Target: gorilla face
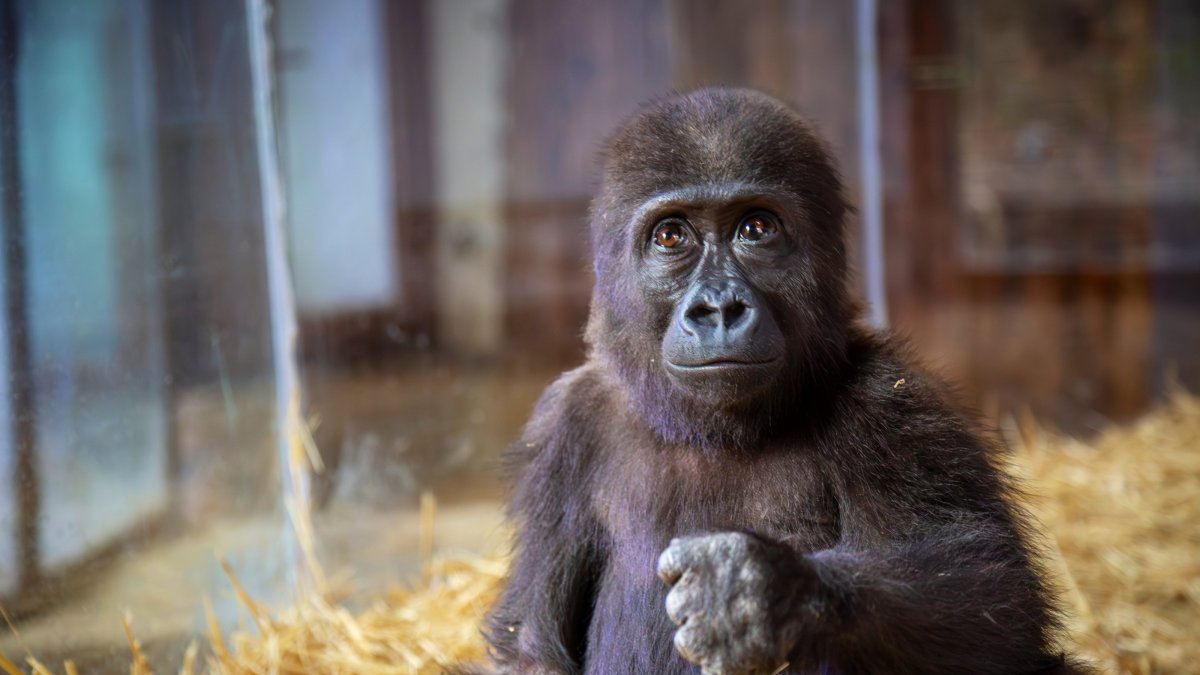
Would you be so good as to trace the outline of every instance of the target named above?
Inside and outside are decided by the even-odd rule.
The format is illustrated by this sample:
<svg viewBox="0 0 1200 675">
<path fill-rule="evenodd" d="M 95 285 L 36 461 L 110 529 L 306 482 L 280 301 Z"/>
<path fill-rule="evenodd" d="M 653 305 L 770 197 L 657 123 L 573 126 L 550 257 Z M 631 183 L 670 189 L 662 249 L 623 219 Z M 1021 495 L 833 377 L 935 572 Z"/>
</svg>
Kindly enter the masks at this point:
<svg viewBox="0 0 1200 675">
<path fill-rule="evenodd" d="M 844 358 L 844 335 L 852 310 L 844 292 L 843 201 L 840 180 L 820 142 L 796 112 L 758 92 L 711 89 L 649 105 L 610 139 L 602 189 L 593 207 L 592 234 L 597 279 L 587 337 L 593 354 L 608 362 L 651 427 L 668 440 L 701 444 L 745 444 L 788 418 L 787 409 L 814 394 L 816 385 Z"/>
<path fill-rule="evenodd" d="M 679 389 L 710 405 L 721 408 L 740 404 L 770 390 L 785 367 L 786 341 L 776 317 L 777 309 L 761 289 L 778 288 L 785 281 L 781 278 L 794 263 L 796 233 L 789 233 L 786 220 L 779 215 L 787 210 L 763 196 L 748 191 L 736 198 L 670 195 L 655 200 L 642 216 L 639 233 L 644 232 L 639 253 L 643 296 L 650 300 L 657 324 L 668 326 L 661 336 L 661 363 L 667 375 Z"/>
</svg>

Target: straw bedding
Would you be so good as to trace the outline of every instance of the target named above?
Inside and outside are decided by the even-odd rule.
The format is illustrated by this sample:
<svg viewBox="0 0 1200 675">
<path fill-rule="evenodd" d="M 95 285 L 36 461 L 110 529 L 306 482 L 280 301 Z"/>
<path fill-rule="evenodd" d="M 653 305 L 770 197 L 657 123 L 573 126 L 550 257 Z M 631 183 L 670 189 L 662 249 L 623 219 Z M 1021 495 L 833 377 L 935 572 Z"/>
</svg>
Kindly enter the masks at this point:
<svg viewBox="0 0 1200 675">
<path fill-rule="evenodd" d="M 1023 433 L 1013 471 L 1024 478 L 1031 494 L 1030 506 L 1044 526 L 1067 606 L 1072 610 L 1073 628 L 1080 651 L 1108 672 L 1142 674 L 1159 673 L 1200 673 L 1200 398 L 1180 392 L 1167 405 L 1130 426 L 1111 428 L 1088 444 L 1038 432 Z"/>
<path fill-rule="evenodd" d="M 1072 614 L 1071 630 L 1075 648 L 1107 672 L 1143 675 L 1154 673 L 1200 673 L 1200 398 L 1180 393 L 1162 408 L 1128 427 L 1114 427 L 1087 444 L 1023 425 L 1017 435 L 1011 471 L 1024 479 L 1031 497 L 1029 506 L 1045 526 L 1050 563 Z M 416 585 L 391 591 L 369 608 L 356 614 L 318 598 L 284 611 L 271 612 L 243 593 L 231 571 L 231 580 L 257 627 L 224 640 L 214 625 L 202 657 L 195 646 L 185 655 L 184 674 L 440 673 L 445 665 L 481 657 L 484 649 L 477 625 L 496 596 L 506 567 L 502 559 L 456 560 L 430 559 L 425 578 Z M 132 675 L 149 675 L 152 671 L 131 630 L 127 631 L 133 652 Z M 30 659 L 26 671 L 0 660 L 0 670 L 9 674 L 53 672 Z"/>
</svg>

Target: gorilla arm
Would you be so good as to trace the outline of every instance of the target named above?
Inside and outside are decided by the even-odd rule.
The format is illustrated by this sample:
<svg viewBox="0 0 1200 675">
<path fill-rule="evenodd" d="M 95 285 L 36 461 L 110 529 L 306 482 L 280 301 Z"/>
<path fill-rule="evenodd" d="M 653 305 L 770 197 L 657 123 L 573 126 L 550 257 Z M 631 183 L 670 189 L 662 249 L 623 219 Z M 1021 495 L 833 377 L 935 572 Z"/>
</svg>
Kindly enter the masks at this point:
<svg viewBox="0 0 1200 675">
<path fill-rule="evenodd" d="M 855 434 L 857 438 L 888 444 L 877 453 L 858 444 L 831 462 L 840 494 L 841 539 L 833 548 L 807 554 L 750 533 L 722 533 L 674 540 L 659 559 L 659 574 L 671 587 L 666 610 L 680 627 L 675 636 L 676 649 L 710 675 L 773 672 L 786 661 L 802 667 L 832 666 L 836 672 L 993 673 L 1071 672 L 1051 647 L 1057 623 L 1047 592 L 1025 548 L 1021 520 L 1004 499 L 1007 488 L 981 442 L 965 431 L 947 428 L 914 433 L 911 425 L 898 424 L 889 435 Z M 899 450 L 904 446 L 921 448 L 915 452 Z"/>
<path fill-rule="evenodd" d="M 926 533 L 924 540 L 867 548 L 845 545 L 810 555 L 797 554 L 782 544 L 739 533 L 724 533 L 676 540 L 663 554 L 659 569 L 664 578 L 675 585 L 667 599 L 667 613 L 683 624 L 674 640 L 681 654 L 702 666 L 706 675 L 773 672 L 786 662 L 809 665 L 826 664 L 856 672 L 937 673 L 1042 672 L 1061 663 L 1057 657 L 1028 647 L 1043 640 L 1029 614 L 1044 610 L 1022 589 L 1037 581 L 1023 560 L 1013 559 L 998 528 L 964 524 Z"/>
<path fill-rule="evenodd" d="M 586 494 L 588 479 L 588 443 L 581 424 L 572 424 L 565 399 L 571 396 L 573 373 L 566 374 L 544 393 L 519 442 L 509 452 L 521 473 L 510 508 L 510 517 L 518 526 L 513 562 L 504 593 L 488 619 L 487 634 L 494 661 L 502 673 L 567 674 L 580 672 L 596 574 L 601 565 L 597 560 L 600 528 L 579 495 Z"/>
</svg>

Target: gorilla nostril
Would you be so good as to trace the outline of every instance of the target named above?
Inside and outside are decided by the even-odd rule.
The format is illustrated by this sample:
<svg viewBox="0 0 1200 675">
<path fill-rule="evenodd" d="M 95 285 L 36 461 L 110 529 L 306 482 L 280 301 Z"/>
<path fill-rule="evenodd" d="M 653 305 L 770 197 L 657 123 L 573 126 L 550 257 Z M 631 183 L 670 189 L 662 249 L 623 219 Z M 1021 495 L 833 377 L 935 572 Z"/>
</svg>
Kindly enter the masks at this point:
<svg viewBox="0 0 1200 675">
<path fill-rule="evenodd" d="M 685 315 L 687 322 L 697 325 L 714 327 L 718 325 L 718 311 L 712 307 L 706 304 L 700 304 L 689 309 Z"/>
<path fill-rule="evenodd" d="M 723 305 L 719 310 L 707 305 L 702 305 L 691 308 L 685 315 L 687 322 L 693 326 L 731 329 L 737 326 L 747 314 L 749 308 L 745 304 L 738 302 Z"/>
<path fill-rule="evenodd" d="M 755 307 L 752 291 L 738 284 L 728 282 L 718 285 L 703 285 L 695 289 L 686 299 L 686 310 L 680 320 L 681 327 L 690 334 L 704 333 L 706 335 L 734 331 L 750 330 L 755 323 Z"/>
<path fill-rule="evenodd" d="M 726 327 L 734 327 L 746 312 L 748 308 L 745 304 L 739 301 L 735 301 L 722 308 L 722 314 L 723 322 Z"/>
</svg>

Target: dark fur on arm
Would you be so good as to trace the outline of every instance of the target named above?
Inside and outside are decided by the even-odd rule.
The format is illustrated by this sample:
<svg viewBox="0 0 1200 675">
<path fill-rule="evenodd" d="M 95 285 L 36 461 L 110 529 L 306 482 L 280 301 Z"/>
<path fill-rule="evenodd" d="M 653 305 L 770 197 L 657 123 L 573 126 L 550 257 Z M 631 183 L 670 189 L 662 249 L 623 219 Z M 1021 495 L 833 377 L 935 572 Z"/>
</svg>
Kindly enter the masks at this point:
<svg viewBox="0 0 1200 675">
<path fill-rule="evenodd" d="M 819 594 L 827 608 L 824 615 L 837 620 L 824 626 L 832 635 L 801 630 L 794 657 L 801 662 L 834 662 L 859 672 L 984 673 L 1018 673 L 1061 672 L 1062 660 L 1051 648 L 1053 636 L 1047 632 L 1054 624 L 1040 583 L 1012 534 L 1002 526 L 980 522 L 963 522 L 925 533 L 911 540 L 862 551 L 843 546 L 810 556 L 821 587 Z M 1044 645 L 1041 651 L 1031 650 L 1029 645 Z"/>
<path fill-rule="evenodd" d="M 581 671 L 595 580 L 602 567 L 597 542 L 601 541 L 597 520 L 574 495 L 585 494 L 590 478 L 587 424 L 570 420 L 570 383 L 576 375 L 568 373 L 548 389 L 539 402 L 521 440 L 510 450 L 511 469 L 521 472 L 510 508 L 510 517 L 518 526 L 512 571 L 501 599 L 487 619 L 486 634 L 493 660 L 505 673 L 575 673 Z"/>
<path fill-rule="evenodd" d="M 771 671 L 788 661 L 796 673 L 816 670 L 843 673 L 1051 673 L 1083 670 L 1065 661 L 1054 644 L 1061 624 L 1032 553 L 1033 534 L 1013 499 L 1015 488 L 996 464 L 997 451 L 938 395 L 943 388 L 901 362 L 888 344 L 863 335 L 853 348 L 856 357 L 838 394 L 830 399 L 809 439 L 813 462 L 821 466 L 838 498 L 839 537 L 829 548 L 813 552 L 800 538 L 798 546 L 750 531 L 702 534 L 674 539 L 659 558 L 658 573 L 671 589 L 665 602 L 668 615 L 679 626 L 673 639 L 677 651 L 708 675 L 737 675 Z M 905 374 L 906 386 L 896 387 L 897 373 Z"/>
<path fill-rule="evenodd" d="M 858 432 L 838 436 L 858 443 L 831 447 L 843 509 L 843 536 L 838 546 L 805 557 L 813 567 L 833 633 L 818 638 L 815 631 L 801 631 L 795 654 L 802 662 L 811 659 L 847 664 L 852 671 L 945 673 L 1082 672 L 1064 661 L 1054 645 L 1062 626 L 1050 591 L 1030 549 L 1037 537 L 1027 524 L 1028 516 L 1013 502 L 1018 490 L 996 463 L 1001 450 L 968 425 L 939 395 L 946 387 L 910 370 L 905 386 L 895 388 L 891 372 L 899 366 L 884 365 L 879 372 L 866 374 L 875 384 L 858 386 L 859 397 L 835 417 L 862 427 Z"/>
</svg>

